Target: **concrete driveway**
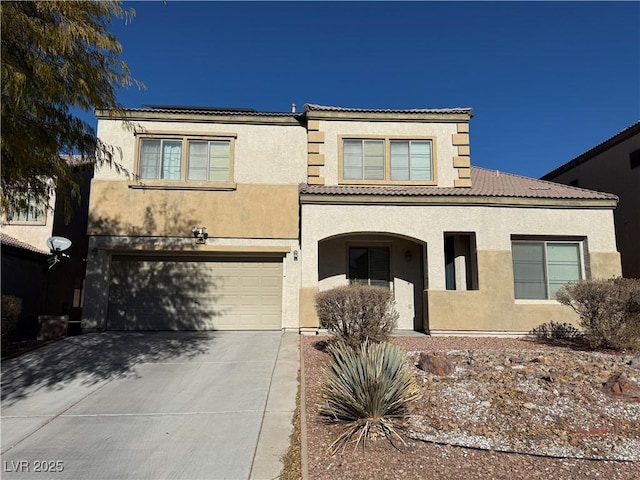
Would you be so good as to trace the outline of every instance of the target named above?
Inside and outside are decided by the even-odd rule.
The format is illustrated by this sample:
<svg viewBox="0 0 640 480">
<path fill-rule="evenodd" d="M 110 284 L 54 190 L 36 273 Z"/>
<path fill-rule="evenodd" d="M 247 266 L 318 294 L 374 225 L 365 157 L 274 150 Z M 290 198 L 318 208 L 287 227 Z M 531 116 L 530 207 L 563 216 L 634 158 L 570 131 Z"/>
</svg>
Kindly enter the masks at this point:
<svg viewBox="0 0 640 480">
<path fill-rule="evenodd" d="M 139 479 L 272 478 L 278 474 L 277 460 L 288 442 L 291 414 L 294 408 L 299 338 L 277 332 L 217 332 L 97 333 L 68 338 L 2 364 L 2 478 Z"/>
</svg>

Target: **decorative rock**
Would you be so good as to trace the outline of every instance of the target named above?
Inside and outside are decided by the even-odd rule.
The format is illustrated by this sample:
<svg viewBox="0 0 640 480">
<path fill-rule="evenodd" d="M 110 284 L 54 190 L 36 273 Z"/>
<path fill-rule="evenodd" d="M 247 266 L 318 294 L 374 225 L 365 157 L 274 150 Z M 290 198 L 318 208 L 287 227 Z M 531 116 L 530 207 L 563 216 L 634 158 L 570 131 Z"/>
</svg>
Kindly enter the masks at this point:
<svg viewBox="0 0 640 480">
<path fill-rule="evenodd" d="M 637 354 L 631 359 L 629 364 L 631 368 L 638 370 L 640 370 L 640 354 Z"/>
<path fill-rule="evenodd" d="M 418 368 L 428 373 L 440 376 L 448 376 L 452 374 L 454 370 L 454 367 L 452 363 L 445 355 L 420 352 L 417 364 Z"/>
<path fill-rule="evenodd" d="M 523 407 L 529 410 L 532 410 L 536 408 L 536 406 L 532 403 L 528 402 L 523 405 Z"/>
<path fill-rule="evenodd" d="M 618 373 L 610 376 L 603 387 L 603 392 L 613 398 L 615 398 L 627 400 L 640 401 L 640 385 L 630 380 L 622 374 Z"/>
</svg>

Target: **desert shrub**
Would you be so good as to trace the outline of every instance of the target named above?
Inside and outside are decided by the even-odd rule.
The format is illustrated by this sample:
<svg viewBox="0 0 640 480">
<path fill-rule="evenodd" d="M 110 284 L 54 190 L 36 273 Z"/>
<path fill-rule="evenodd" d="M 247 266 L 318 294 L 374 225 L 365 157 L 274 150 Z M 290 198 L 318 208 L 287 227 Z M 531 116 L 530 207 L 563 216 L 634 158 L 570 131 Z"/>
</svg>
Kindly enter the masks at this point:
<svg viewBox="0 0 640 480">
<path fill-rule="evenodd" d="M 316 295 L 316 310 L 320 321 L 320 325 L 334 335 L 334 341 L 342 340 L 353 348 L 358 348 L 366 340 L 376 343 L 386 341 L 397 323 L 398 314 L 395 310 L 393 298 L 390 290 L 382 287 L 359 285 L 348 285 L 321 292 Z"/>
<path fill-rule="evenodd" d="M 530 333 L 540 339 L 547 340 L 572 340 L 580 338 L 582 334 L 579 329 L 568 323 L 561 323 L 550 321 L 551 322 L 544 323 L 533 329 Z"/>
<path fill-rule="evenodd" d="M 329 422 L 345 424 L 347 428 L 329 447 L 331 454 L 335 454 L 340 448 L 344 449 L 351 438 L 355 438 L 355 449 L 362 441 L 363 449 L 367 439 L 380 434 L 393 442 L 395 437 L 404 443 L 398 432 L 406 426 L 404 422 L 410 403 L 418 399 L 420 392 L 413 375 L 406 365 L 406 354 L 402 349 L 388 343 L 371 343 L 365 341 L 359 350 L 355 350 L 342 341 L 329 346 L 328 352 L 333 356 L 333 363 L 326 369 L 322 392 L 325 404 L 319 413 Z"/>
<path fill-rule="evenodd" d="M 579 323 L 585 334 L 585 338 L 594 348 L 631 349 L 640 349 L 640 279 L 618 278 L 604 280 L 585 280 L 580 282 L 567 284 L 558 291 L 556 297 L 559 302 L 571 307 L 580 317 Z"/>
<path fill-rule="evenodd" d="M 6 295 L 1 295 L 1 337 L 3 345 L 7 341 L 8 337 L 15 328 L 20 314 L 22 310 L 22 299 L 14 296 Z"/>
</svg>

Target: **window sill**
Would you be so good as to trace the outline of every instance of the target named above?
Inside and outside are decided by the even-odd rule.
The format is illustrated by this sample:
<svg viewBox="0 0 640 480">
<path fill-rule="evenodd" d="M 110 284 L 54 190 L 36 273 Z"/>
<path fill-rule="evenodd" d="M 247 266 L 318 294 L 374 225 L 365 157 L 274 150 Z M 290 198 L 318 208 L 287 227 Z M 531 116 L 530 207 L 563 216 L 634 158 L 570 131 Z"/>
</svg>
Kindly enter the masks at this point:
<svg viewBox="0 0 640 480">
<path fill-rule="evenodd" d="M 528 304 L 533 305 L 562 305 L 557 300 L 553 299 L 515 299 L 515 304 L 519 304 L 526 305 Z"/>
<path fill-rule="evenodd" d="M 237 183 L 218 183 L 220 184 L 205 182 L 177 182 L 173 183 L 161 182 L 147 182 L 143 183 L 131 183 L 127 186 L 132 189 L 151 190 L 181 190 L 204 191 L 234 191 L 237 187 Z"/>
<path fill-rule="evenodd" d="M 39 220 L 37 221 L 8 221 L 6 222 L 6 226 L 45 226 L 47 225 L 46 220 Z"/>
<path fill-rule="evenodd" d="M 437 186 L 437 180 L 425 181 L 401 181 L 379 180 L 351 180 L 339 179 L 339 185 L 352 185 L 375 186 Z"/>
</svg>

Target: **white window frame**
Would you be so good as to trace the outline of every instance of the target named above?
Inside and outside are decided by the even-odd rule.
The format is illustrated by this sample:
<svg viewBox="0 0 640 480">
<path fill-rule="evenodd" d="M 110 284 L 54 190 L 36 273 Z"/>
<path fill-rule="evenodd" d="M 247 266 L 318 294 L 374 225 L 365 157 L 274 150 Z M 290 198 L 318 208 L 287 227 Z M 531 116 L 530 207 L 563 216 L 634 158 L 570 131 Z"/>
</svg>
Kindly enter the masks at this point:
<svg viewBox="0 0 640 480">
<path fill-rule="evenodd" d="M 529 240 L 523 239 L 515 239 L 511 241 L 512 249 L 513 286 L 514 292 L 514 300 L 521 302 L 557 302 L 554 295 L 552 298 L 550 295 L 549 266 L 547 250 L 547 245 L 560 244 L 569 244 L 578 246 L 579 277 L 576 281 L 582 280 L 586 278 L 584 247 L 584 240 L 564 239 L 545 240 L 533 239 Z M 516 296 L 516 287 L 515 268 L 513 264 L 513 245 L 518 244 L 530 245 L 534 244 L 543 246 L 543 269 L 545 284 L 545 293 L 546 297 L 542 298 L 520 298 Z"/>
</svg>

